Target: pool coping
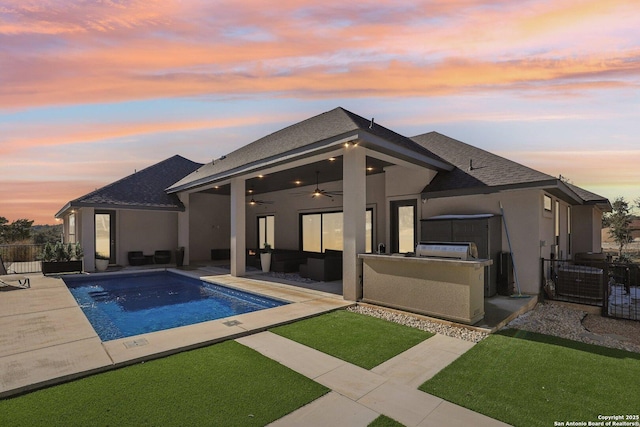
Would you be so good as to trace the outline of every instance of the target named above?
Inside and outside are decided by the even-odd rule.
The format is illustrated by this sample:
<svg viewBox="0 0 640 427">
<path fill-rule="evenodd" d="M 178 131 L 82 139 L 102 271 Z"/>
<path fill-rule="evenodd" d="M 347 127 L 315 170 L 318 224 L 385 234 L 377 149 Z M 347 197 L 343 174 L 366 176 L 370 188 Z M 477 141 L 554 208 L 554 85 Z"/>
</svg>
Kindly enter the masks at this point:
<svg viewBox="0 0 640 427">
<path fill-rule="evenodd" d="M 0 399 L 100 372 L 125 366 L 264 331 L 273 327 L 350 306 L 356 302 L 344 300 L 342 296 L 251 277 L 234 277 L 227 274 L 216 274 L 209 270 L 197 270 L 183 271 L 169 268 L 160 270 L 166 270 L 237 289 L 291 302 L 282 306 L 181 327 L 102 342 L 60 277 L 31 276 L 32 288 L 0 293 L 0 321 L 4 324 L 0 331 Z M 115 272 L 108 275 L 126 274 L 126 272 Z"/>
</svg>

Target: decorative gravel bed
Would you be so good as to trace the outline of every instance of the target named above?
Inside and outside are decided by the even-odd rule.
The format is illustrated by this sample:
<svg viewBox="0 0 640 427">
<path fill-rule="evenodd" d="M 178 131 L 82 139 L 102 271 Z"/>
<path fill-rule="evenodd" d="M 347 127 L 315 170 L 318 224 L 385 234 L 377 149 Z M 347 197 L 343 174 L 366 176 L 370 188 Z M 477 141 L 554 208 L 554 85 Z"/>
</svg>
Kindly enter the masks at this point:
<svg viewBox="0 0 640 427">
<path fill-rule="evenodd" d="M 586 312 L 576 307 L 550 302 L 538 303 L 534 309 L 516 318 L 504 327 L 530 331 L 559 337 L 581 342 L 640 353 L 640 322 L 618 319 L 608 318 Z M 488 334 L 460 326 L 420 318 L 410 314 L 378 307 L 358 305 L 346 309 L 350 311 L 383 319 L 408 326 L 473 342 L 478 342 L 485 338 Z"/>
<path fill-rule="evenodd" d="M 357 313 L 379 318 L 396 323 L 434 333 L 437 333 L 473 342 L 478 342 L 485 338 L 488 334 L 459 326 L 456 326 L 420 318 L 407 314 L 396 311 L 375 307 L 358 305 L 347 308 L 347 310 Z"/>
<path fill-rule="evenodd" d="M 640 353 L 640 322 L 602 317 L 601 315 L 590 314 L 574 306 L 569 306 L 552 302 L 538 303 L 535 308 L 510 322 L 505 328 L 513 328 L 551 335 L 576 341 Z"/>
</svg>

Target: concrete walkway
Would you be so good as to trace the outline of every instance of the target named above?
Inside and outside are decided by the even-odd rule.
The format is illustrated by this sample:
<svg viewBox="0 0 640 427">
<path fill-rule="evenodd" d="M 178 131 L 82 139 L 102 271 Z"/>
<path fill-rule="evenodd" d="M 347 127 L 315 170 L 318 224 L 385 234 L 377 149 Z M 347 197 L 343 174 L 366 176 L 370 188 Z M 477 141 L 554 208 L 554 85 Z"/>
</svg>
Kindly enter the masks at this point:
<svg viewBox="0 0 640 427">
<path fill-rule="evenodd" d="M 475 345 L 469 342 L 437 334 L 433 337 L 370 370 L 364 369 L 270 332 L 263 332 L 236 339 L 240 343 L 247 346 L 305 376 L 331 389 L 331 392 L 271 424 L 276 427 L 299 426 L 366 426 L 381 414 L 385 415 L 407 426 L 452 426 L 456 425 L 483 426 L 506 426 L 506 424 L 420 391 L 416 388 Z"/>
</svg>

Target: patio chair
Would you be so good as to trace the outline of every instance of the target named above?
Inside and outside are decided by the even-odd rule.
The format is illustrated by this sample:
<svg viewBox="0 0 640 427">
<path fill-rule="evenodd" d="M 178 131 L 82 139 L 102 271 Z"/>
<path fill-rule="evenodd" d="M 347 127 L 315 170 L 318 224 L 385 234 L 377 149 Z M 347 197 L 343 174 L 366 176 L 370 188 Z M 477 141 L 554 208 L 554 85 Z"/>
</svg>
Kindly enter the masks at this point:
<svg viewBox="0 0 640 427">
<path fill-rule="evenodd" d="M 154 262 L 157 264 L 169 264 L 171 260 L 171 251 L 169 250 L 156 250 L 154 256 Z"/>
<path fill-rule="evenodd" d="M 143 265 L 146 263 L 146 259 L 142 251 L 129 251 L 128 254 L 128 261 L 130 266 L 138 266 Z"/>
<path fill-rule="evenodd" d="M 13 288 L 30 288 L 30 281 L 28 277 L 20 276 L 10 276 L 7 270 L 4 265 L 4 261 L 0 255 L 0 276 L 4 276 L 0 280 L 0 288 L 8 287 Z"/>
</svg>

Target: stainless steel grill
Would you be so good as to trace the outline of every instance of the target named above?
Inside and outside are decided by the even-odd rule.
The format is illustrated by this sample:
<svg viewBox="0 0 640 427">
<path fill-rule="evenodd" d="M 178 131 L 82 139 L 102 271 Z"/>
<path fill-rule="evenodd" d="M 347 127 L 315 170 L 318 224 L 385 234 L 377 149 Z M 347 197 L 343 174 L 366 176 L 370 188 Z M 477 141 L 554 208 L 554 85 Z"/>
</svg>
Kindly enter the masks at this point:
<svg viewBox="0 0 640 427">
<path fill-rule="evenodd" d="M 470 260 L 478 258 L 477 248 L 475 243 L 469 242 L 420 242 L 416 247 L 415 255 L 418 257 L 427 257 L 446 258 L 462 260 Z"/>
</svg>

